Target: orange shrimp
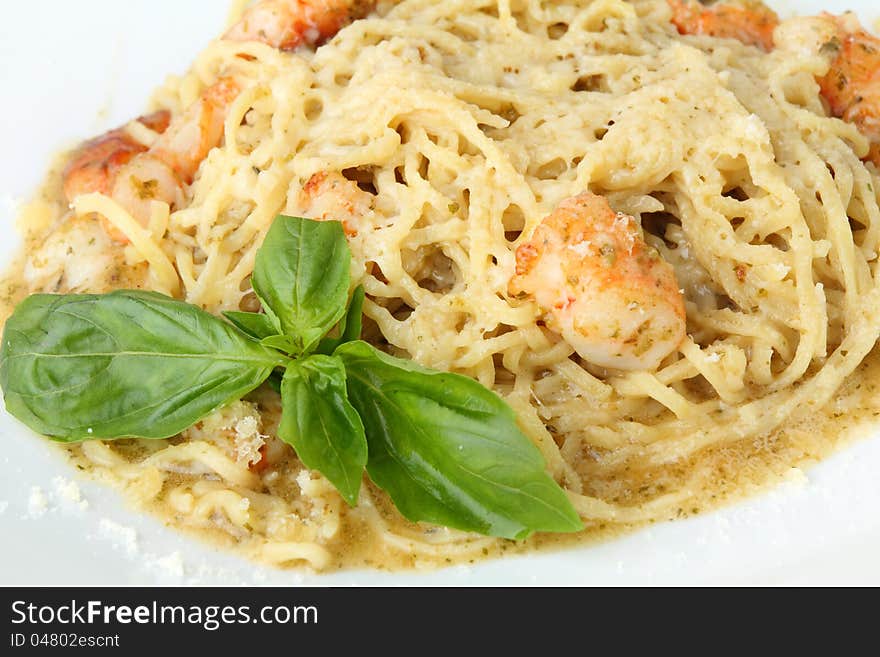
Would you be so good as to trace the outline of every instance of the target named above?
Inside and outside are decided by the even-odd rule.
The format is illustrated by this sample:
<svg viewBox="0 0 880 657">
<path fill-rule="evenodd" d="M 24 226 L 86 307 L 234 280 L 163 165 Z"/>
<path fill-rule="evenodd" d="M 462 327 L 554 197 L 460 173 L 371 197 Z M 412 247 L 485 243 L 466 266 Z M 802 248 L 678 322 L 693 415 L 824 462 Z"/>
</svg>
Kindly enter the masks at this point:
<svg viewBox="0 0 880 657">
<path fill-rule="evenodd" d="M 313 175 L 304 186 L 298 198 L 297 210 L 303 217 L 325 221 L 330 220 L 342 221 L 345 232 L 348 237 L 356 237 L 362 227 L 361 223 L 368 215 L 373 206 L 373 196 L 360 188 L 355 182 L 347 179 L 340 173 L 322 171 Z"/>
<path fill-rule="evenodd" d="M 822 95 L 828 101 L 831 114 L 853 124 L 872 142 L 868 158 L 880 168 L 880 40 L 863 29 L 853 14 L 848 14 L 838 17 L 825 13 L 820 17 L 837 27 L 837 37 L 823 45 L 827 48 L 831 48 L 836 54 L 827 74 L 819 80 Z"/>
<path fill-rule="evenodd" d="M 709 6 L 704 6 L 694 0 L 666 0 L 673 12 L 672 22 L 677 28 L 680 34 L 701 35 L 739 40 L 743 43 L 760 47 L 767 51 L 773 50 L 773 31 L 779 23 L 779 19 L 775 12 L 758 0 L 741 0 L 734 2 L 715 3 Z"/>
<path fill-rule="evenodd" d="M 293 50 L 305 44 L 312 45 L 319 44 L 334 36 L 345 25 L 369 12 L 375 4 L 373 0 L 262 0 L 248 9 L 240 20 L 224 35 L 224 39 L 241 42 L 257 41 L 285 51 Z"/>
<path fill-rule="evenodd" d="M 220 143 L 228 106 L 240 92 L 237 83 L 229 78 L 224 78 L 205 90 L 199 99 L 169 123 L 167 111 L 141 121 L 144 125 L 162 128 L 161 135 L 149 149 L 136 142 L 122 129 L 114 130 L 82 146 L 64 171 L 63 188 L 68 201 L 72 202 L 79 195 L 95 192 L 108 194 L 145 227 L 149 221 L 152 200 L 164 201 L 173 207 L 179 203 L 183 185 L 191 183 L 197 169 L 209 151 Z M 107 228 L 114 239 L 124 242 L 128 239 L 108 224 Z"/>
<path fill-rule="evenodd" d="M 169 165 L 180 179 L 187 184 L 191 183 L 198 168 L 209 152 L 213 148 L 221 141 L 228 107 L 240 93 L 239 85 L 232 78 L 223 78 L 205 90 L 198 100 L 187 108 L 184 113 L 169 126 L 150 150 L 151 154 Z"/>
<path fill-rule="evenodd" d="M 171 121 L 168 111 L 142 118 L 138 120 L 161 135 L 149 149 L 137 142 L 122 127 L 83 144 L 74 155 L 63 174 L 63 190 L 69 202 L 81 195 L 96 192 L 110 196 L 143 225 L 148 225 L 153 200 L 164 201 L 174 208 L 183 200 L 183 185 L 191 184 L 201 163 L 222 140 L 228 107 L 241 92 L 238 84 L 232 78 L 223 78 L 205 90 L 196 102 Z M 241 21 L 230 29 L 224 38 L 239 41 L 261 41 L 281 49 L 293 49 L 303 44 L 315 44 L 329 38 L 348 22 L 367 13 L 375 4 L 371 0 L 263 0 L 249 9 Z M 106 227 L 114 239 L 124 242 L 128 239 L 105 221 Z"/>
<path fill-rule="evenodd" d="M 134 140 L 123 127 L 110 131 L 81 145 L 65 168 L 63 174 L 63 189 L 68 201 L 83 193 L 98 192 L 109 194 L 119 169 L 130 161 L 134 156 L 147 150 L 145 146 Z M 161 111 L 145 116 L 140 117 L 136 120 L 156 133 L 162 133 L 169 127 L 170 115 L 169 111 Z"/>
<path fill-rule="evenodd" d="M 761 46 L 768 51 L 777 46 L 827 53 L 833 57 L 827 74 L 818 80 L 821 94 L 828 103 L 831 114 L 855 125 L 871 142 L 867 158 L 880 168 L 880 39 L 863 29 L 855 15 L 850 12 L 838 17 L 825 12 L 817 17 L 801 17 L 781 23 L 775 13 L 760 2 L 745 0 L 735 3 L 720 3 L 704 8 L 692 0 L 666 0 L 674 12 L 672 21 L 681 34 L 701 34 L 738 39 L 744 43 Z"/>
<path fill-rule="evenodd" d="M 672 266 L 644 241 L 640 228 L 632 217 L 613 211 L 605 198 L 590 192 L 563 201 L 516 251 L 516 271 L 509 283 L 508 292 L 512 297 L 533 299 L 545 314 L 547 326 L 562 336 L 583 359 L 600 366 L 623 370 L 653 370 L 682 343 L 686 333 L 686 317 L 683 298 Z"/>
</svg>

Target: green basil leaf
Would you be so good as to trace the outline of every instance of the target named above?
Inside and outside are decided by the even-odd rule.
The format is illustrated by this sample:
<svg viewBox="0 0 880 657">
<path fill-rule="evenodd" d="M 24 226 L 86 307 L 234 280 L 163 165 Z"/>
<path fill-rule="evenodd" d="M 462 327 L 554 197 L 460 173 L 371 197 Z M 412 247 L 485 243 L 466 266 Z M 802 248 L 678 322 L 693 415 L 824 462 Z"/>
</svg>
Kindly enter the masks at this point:
<svg viewBox="0 0 880 657">
<path fill-rule="evenodd" d="M 367 462 L 367 444 L 362 423 L 357 413 L 348 401 L 346 391 L 346 373 L 342 362 L 337 358 L 321 355 L 313 356 L 290 364 L 284 376 L 281 388 L 283 412 L 277 436 L 294 447 L 300 459 L 309 468 L 320 471 L 339 491 L 350 505 L 356 505 L 365 466 Z"/>
<path fill-rule="evenodd" d="M 459 375 L 430 371 L 411 362 L 391 357 L 358 340 L 340 346 L 335 353 L 345 362 L 350 403 L 357 409 L 365 426 L 369 449 L 368 473 L 377 485 L 387 491 L 402 514 L 413 521 L 424 521 L 505 538 L 522 539 L 536 531 L 569 532 L 581 530 L 583 525 L 564 492 L 546 472 L 542 454 L 517 426 L 514 413 L 502 399 L 472 379 Z"/>
<path fill-rule="evenodd" d="M 287 354 L 295 354 L 299 352 L 299 347 L 295 339 L 286 335 L 274 335 L 261 339 L 260 342 L 263 346 L 277 350 Z"/>
<path fill-rule="evenodd" d="M 33 295 L 20 304 L 7 322 L 0 351 L 0 382 L 9 412 L 37 432 L 68 442 L 126 437 L 165 438 L 181 432 L 226 403 L 238 399 L 263 383 L 276 366 L 285 364 L 286 359 L 254 342 L 228 323 L 196 307 L 156 293 L 139 291 L 121 291 L 103 295 Z"/>
<path fill-rule="evenodd" d="M 332 221 L 323 222 L 281 215 L 276 218 L 257 254 L 252 279 L 253 287 L 267 314 L 278 321 L 283 333 L 295 339 L 300 353 L 307 353 L 337 323 L 344 313 L 349 290 L 351 255 L 341 223 Z"/>
<path fill-rule="evenodd" d="M 363 308 L 365 297 L 365 291 L 362 285 L 359 285 L 354 292 L 348 308 L 343 330 L 341 336 L 342 343 L 358 340 L 362 331 L 362 326 Z"/>
<path fill-rule="evenodd" d="M 241 331 L 258 341 L 273 336 L 278 335 L 281 331 L 280 326 L 276 326 L 271 318 L 267 315 L 263 313 L 257 313 L 234 311 L 227 311 L 223 313 L 224 317 L 237 327 Z"/>
<path fill-rule="evenodd" d="M 362 329 L 363 306 L 365 297 L 364 287 L 360 284 L 353 293 L 346 314 L 340 322 L 340 337 L 326 337 L 322 339 L 316 351 L 321 354 L 331 355 L 339 345 L 359 339 Z"/>
</svg>

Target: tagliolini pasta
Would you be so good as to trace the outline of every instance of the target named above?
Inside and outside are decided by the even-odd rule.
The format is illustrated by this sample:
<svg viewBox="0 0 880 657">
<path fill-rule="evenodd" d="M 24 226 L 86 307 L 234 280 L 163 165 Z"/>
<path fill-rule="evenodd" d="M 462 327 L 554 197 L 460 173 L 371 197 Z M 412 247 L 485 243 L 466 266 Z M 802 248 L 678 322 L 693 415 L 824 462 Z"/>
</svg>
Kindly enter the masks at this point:
<svg viewBox="0 0 880 657">
<path fill-rule="evenodd" d="M 106 196 L 83 197 L 71 211 L 62 203 L 56 175 L 24 219 L 29 241 L 26 263 L 12 298 L 31 291 L 99 291 L 140 285 L 177 296 L 214 312 L 253 306 L 249 280 L 257 247 L 276 214 L 299 214 L 303 187 L 319 171 L 339 172 L 374 196 L 351 243 L 355 278 L 367 289 L 365 339 L 430 367 L 470 375 L 505 397 L 586 523 L 585 537 L 695 513 L 748 486 L 778 479 L 792 466 L 830 451 L 837 439 L 819 426 L 818 410 L 845 413 L 865 402 L 854 391 L 868 380 L 859 368 L 879 337 L 880 307 L 876 261 L 880 230 L 876 169 L 860 160 L 868 144 L 855 127 L 826 116 L 816 89 L 816 60 L 712 38 L 678 36 L 665 0 L 446 0 L 407 0 L 352 23 L 319 49 L 284 53 L 263 44 L 217 40 L 208 46 L 185 76 L 171 79 L 155 96 L 155 106 L 178 112 L 221 77 L 233 77 L 243 89 L 228 113 L 224 144 L 210 152 L 179 211 L 157 203 L 147 230 Z M 268 389 L 230 406 L 171 441 L 92 442 L 68 448 L 76 463 L 124 486 L 134 498 L 178 527 L 206 533 L 263 562 L 320 569 L 366 564 L 382 567 L 447 564 L 549 542 L 548 536 L 517 544 L 404 521 L 379 489 L 367 485 L 356 508 L 348 508 L 326 479 L 302 467 L 292 450 L 272 439 L 279 415 L 278 398 Z M 622 373 L 591 366 L 545 325 L 535 304 L 507 296 L 517 248 L 560 201 L 588 190 L 606 197 L 615 210 L 635 216 L 650 242 L 673 267 L 686 300 L 688 338 L 656 371 Z M 261 473 L 248 466 L 259 449 L 281 450 L 276 466 Z M 112 243 L 92 213 L 100 213 L 131 239 L 127 247 Z M 147 144 L 156 136 L 132 123 L 130 133 Z"/>
</svg>

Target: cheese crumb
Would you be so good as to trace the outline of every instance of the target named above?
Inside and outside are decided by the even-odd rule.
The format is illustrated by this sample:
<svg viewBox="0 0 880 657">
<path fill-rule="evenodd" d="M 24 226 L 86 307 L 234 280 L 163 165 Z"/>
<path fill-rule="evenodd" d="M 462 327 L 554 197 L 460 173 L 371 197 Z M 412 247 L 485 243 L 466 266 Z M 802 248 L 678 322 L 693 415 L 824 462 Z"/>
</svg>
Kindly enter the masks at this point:
<svg viewBox="0 0 880 657">
<path fill-rule="evenodd" d="M 805 472 L 801 469 L 796 467 L 792 467 L 784 474 L 784 479 L 787 483 L 799 486 L 803 486 L 809 483 L 809 479 Z"/>
<path fill-rule="evenodd" d="M 0 501 L 0 515 L 2 515 L 8 509 L 9 503 L 6 501 Z"/>
<path fill-rule="evenodd" d="M 215 444 L 239 464 L 246 465 L 259 462 L 262 457 L 260 450 L 265 443 L 266 436 L 260 434 L 260 414 L 255 404 L 239 400 L 223 408 L 210 415 L 183 433 L 185 437 L 192 441 L 202 440 Z"/>
<path fill-rule="evenodd" d="M 83 498 L 81 491 L 78 485 L 75 481 L 59 476 L 52 481 L 56 497 L 63 503 L 76 507 L 82 510 L 86 510 L 89 506 L 88 501 Z"/>
<path fill-rule="evenodd" d="M 177 579 L 183 579 L 186 570 L 182 555 L 178 550 L 167 555 L 160 557 L 152 555 L 148 555 L 146 562 L 147 567 L 158 572 L 160 576 Z"/>
<path fill-rule="evenodd" d="M 124 550 L 129 557 L 135 556 L 138 552 L 138 541 L 137 532 L 132 528 L 120 524 L 107 518 L 102 518 L 99 523 L 99 530 L 103 537 L 111 541 L 115 546 Z"/>
<path fill-rule="evenodd" d="M 259 462 L 262 457 L 260 450 L 265 443 L 265 437 L 259 432 L 259 419 L 254 415 L 247 415 L 236 422 L 234 426 L 235 436 L 235 445 L 237 462 L 249 464 Z"/>
<path fill-rule="evenodd" d="M 33 486 L 31 489 L 28 504 L 28 515 L 32 518 L 38 518 L 44 515 L 48 510 L 48 498 L 42 489 L 38 486 Z"/>
</svg>

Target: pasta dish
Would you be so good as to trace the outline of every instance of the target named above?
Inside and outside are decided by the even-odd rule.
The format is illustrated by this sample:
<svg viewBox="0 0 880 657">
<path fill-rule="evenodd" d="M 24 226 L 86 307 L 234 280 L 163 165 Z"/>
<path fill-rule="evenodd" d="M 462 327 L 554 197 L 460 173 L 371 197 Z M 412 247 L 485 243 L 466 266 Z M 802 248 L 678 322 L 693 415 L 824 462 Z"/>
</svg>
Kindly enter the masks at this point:
<svg viewBox="0 0 880 657">
<path fill-rule="evenodd" d="M 55 294 L 46 321 L 62 321 L 61 299 L 96 299 L 115 290 L 147 290 L 189 307 L 198 326 L 227 312 L 242 337 L 228 323 L 204 341 L 238 340 L 257 361 L 272 351 L 262 370 L 190 422 L 171 427 L 172 412 L 154 413 L 141 432 L 82 424 L 80 433 L 40 410 L 60 397 L 33 392 L 70 380 L 10 349 L 1 378 L 9 411 L 39 431 L 63 441 L 72 461 L 172 524 L 275 566 L 315 568 L 439 566 L 614 534 L 644 524 L 692 515 L 782 478 L 793 467 L 828 455 L 873 408 L 870 354 L 880 333 L 880 77 L 880 43 L 850 14 L 781 19 L 760 2 L 733 0 L 704 5 L 692 0 L 405 0 L 401 2 L 324 0 L 238 1 L 228 30 L 205 48 L 185 75 L 172 77 L 155 93 L 149 113 L 60 156 L 40 195 L 24 211 L 25 250 L 3 285 L 4 319 L 24 316 L 27 295 Z M 376 452 L 384 417 L 365 411 L 373 374 L 354 371 L 370 357 L 381 374 L 412 360 L 425 372 L 461 374 L 493 392 L 535 451 L 561 520 L 533 522 L 518 501 L 506 516 L 446 471 L 437 486 L 409 470 L 410 497 Z M 273 237 L 278 216 L 313 220 L 287 227 L 332 244 L 328 225 L 338 225 L 351 256 L 336 261 L 339 246 L 303 249 L 320 273 L 314 286 L 344 277 L 344 297 L 311 334 L 303 311 L 286 316 L 271 302 L 281 266 L 262 269 L 261 259 L 288 257 Z M 316 399 L 348 395 L 357 412 L 333 411 L 368 437 L 351 478 L 345 451 L 332 467 L 306 466 L 326 457 L 284 437 L 289 416 L 306 440 L 309 403 L 288 412 L 288 373 L 309 353 L 343 360 L 347 374 L 300 367 L 299 382 L 328 381 Z M 414 452 L 435 471 L 452 457 L 424 445 L 381 454 L 402 463 Z M 495 476 L 507 457 L 484 465 L 465 440 L 458 465 Z M 454 421 L 435 409 L 418 416 L 457 428 L 476 393 L 463 392 Z M 176 399 L 207 393 L 210 366 L 200 366 Z M 191 371 L 183 366 L 157 384 L 153 368 L 138 373 L 146 395 Z M 457 398 L 459 378 L 435 378 L 436 398 Z M 339 347 L 361 298 L 364 305 L 350 344 Z M 84 389 L 57 405 L 59 416 L 73 415 Z M 452 489 L 462 492 L 461 512 L 444 512 Z M 123 315 L 161 342 L 151 320 Z M 245 370 L 225 369 L 215 380 L 223 386 Z M 67 333 L 65 348 L 75 355 L 81 332 Z M 114 418 L 131 413 L 131 396 L 117 403 Z M 327 431 L 332 440 L 347 440 L 345 428 Z M 21 333 L 9 319 L 5 342 Z"/>
</svg>

